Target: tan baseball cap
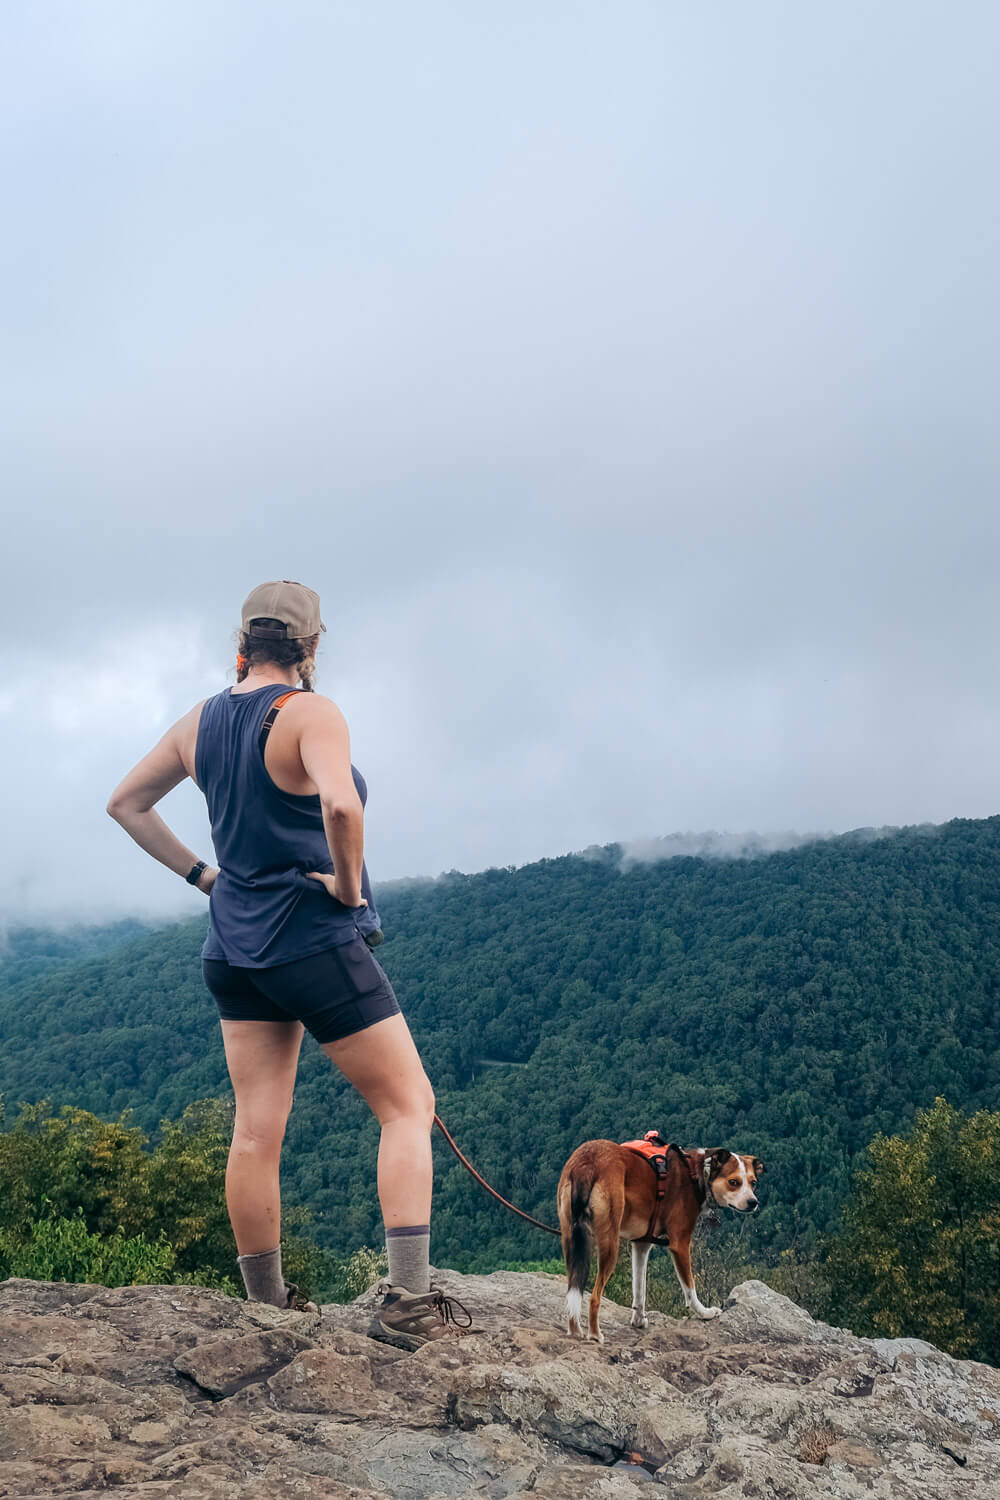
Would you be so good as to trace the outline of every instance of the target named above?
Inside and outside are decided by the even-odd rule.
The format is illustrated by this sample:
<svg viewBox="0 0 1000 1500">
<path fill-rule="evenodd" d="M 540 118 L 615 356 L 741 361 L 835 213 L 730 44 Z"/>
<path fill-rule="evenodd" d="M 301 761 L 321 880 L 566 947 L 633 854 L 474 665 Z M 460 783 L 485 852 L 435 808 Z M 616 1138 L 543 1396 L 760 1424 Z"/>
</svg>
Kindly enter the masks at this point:
<svg viewBox="0 0 1000 1500">
<path fill-rule="evenodd" d="M 301 639 L 326 631 L 326 627 L 320 619 L 320 603 L 318 593 L 300 583 L 288 580 L 266 582 L 253 589 L 242 605 L 242 630 L 251 634 L 251 621 L 260 618 L 274 619 L 283 622 L 284 630 L 270 627 L 258 627 L 252 630 L 253 636 L 271 639 Z"/>
</svg>

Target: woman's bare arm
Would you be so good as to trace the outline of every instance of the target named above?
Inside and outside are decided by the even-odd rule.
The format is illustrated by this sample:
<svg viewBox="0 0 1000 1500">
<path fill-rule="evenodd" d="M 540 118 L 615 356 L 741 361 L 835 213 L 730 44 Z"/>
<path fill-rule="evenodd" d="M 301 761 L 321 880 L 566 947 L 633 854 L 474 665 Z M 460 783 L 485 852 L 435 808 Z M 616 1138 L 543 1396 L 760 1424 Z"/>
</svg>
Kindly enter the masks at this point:
<svg viewBox="0 0 1000 1500">
<path fill-rule="evenodd" d="M 356 907 L 362 904 L 361 886 L 364 834 L 362 805 L 353 780 L 348 727 L 341 711 L 333 701 L 317 695 L 302 695 L 297 701 L 300 711 L 299 752 L 304 770 L 320 795 L 325 830 L 334 868 L 334 876 L 314 875 L 341 904 Z"/>
<path fill-rule="evenodd" d="M 199 857 L 183 844 L 154 810 L 155 804 L 190 774 L 186 762 L 188 745 L 196 731 L 202 705 L 201 702 L 167 731 L 159 742 L 126 776 L 112 794 L 107 805 L 107 811 L 145 851 L 179 876 L 187 876 Z M 201 874 L 196 886 L 207 894 L 219 872 L 215 868 L 207 867 Z"/>
</svg>

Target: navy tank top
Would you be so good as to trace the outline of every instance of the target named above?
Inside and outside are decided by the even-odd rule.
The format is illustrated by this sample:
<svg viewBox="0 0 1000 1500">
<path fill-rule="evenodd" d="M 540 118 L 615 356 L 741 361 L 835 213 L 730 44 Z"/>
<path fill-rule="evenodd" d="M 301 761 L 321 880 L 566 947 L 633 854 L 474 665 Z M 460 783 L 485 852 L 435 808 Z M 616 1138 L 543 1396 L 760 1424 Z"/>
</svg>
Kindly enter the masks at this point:
<svg viewBox="0 0 1000 1500">
<path fill-rule="evenodd" d="M 267 968 L 322 951 L 380 927 L 366 866 L 362 867 L 362 894 L 368 906 L 351 908 L 331 897 L 321 883 L 307 878 L 307 871 L 334 872 L 325 832 L 319 795 L 294 795 L 280 790 L 267 772 L 259 739 L 263 721 L 274 701 L 290 689 L 279 682 L 237 695 L 227 689 L 206 700 L 199 720 L 195 759 L 196 780 L 206 799 L 219 872 L 209 896 L 209 929 L 201 954 L 206 959 L 224 959 L 236 967 Z M 352 776 L 363 807 L 367 800 L 367 786 L 359 771 L 352 765 Z"/>
</svg>

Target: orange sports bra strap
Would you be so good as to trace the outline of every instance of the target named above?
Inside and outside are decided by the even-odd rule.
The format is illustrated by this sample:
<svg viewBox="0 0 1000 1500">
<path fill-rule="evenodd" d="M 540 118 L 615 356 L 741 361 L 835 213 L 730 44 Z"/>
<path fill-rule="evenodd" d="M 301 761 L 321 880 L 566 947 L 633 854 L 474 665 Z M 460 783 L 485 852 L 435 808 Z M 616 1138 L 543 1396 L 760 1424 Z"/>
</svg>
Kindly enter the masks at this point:
<svg viewBox="0 0 1000 1500">
<path fill-rule="evenodd" d="M 274 700 L 263 721 L 259 734 L 258 743 L 262 753 L 268 735 L 281 707 L 291 698 L 304 690 L 300 689 L 291 689 Z"/>
</svg>

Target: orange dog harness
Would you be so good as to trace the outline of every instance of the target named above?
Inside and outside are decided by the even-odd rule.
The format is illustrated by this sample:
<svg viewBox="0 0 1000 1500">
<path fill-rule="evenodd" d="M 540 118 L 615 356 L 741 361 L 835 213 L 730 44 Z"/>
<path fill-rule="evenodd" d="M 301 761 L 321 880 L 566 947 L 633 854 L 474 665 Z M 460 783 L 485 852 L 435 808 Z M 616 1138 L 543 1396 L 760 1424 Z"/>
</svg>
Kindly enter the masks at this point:
<svg viewBox="0 0 1000 1500">
<path fill-rule="evenodd" d="M 648 1162 L 656 1176 L 656 1196 L 646 1233 L 638 1243 L 670 1244 L 666 1237 L 657 1237 L 654 1232 L 665 1195 L 665 1184 L 669 1169 L 669 1156 L 672 1151 L 680 1158 L 691 1178 L 700 1203 L 704 1196 L 704 1185 L 697 1170 L 686 1153 L 675 1143 L 665 1141 L 657 1130 L 646 1131 L 642 1140 L 632 1140 L 621 1143 L 622 1147 L 631 1151 Z"/>
</svg>

